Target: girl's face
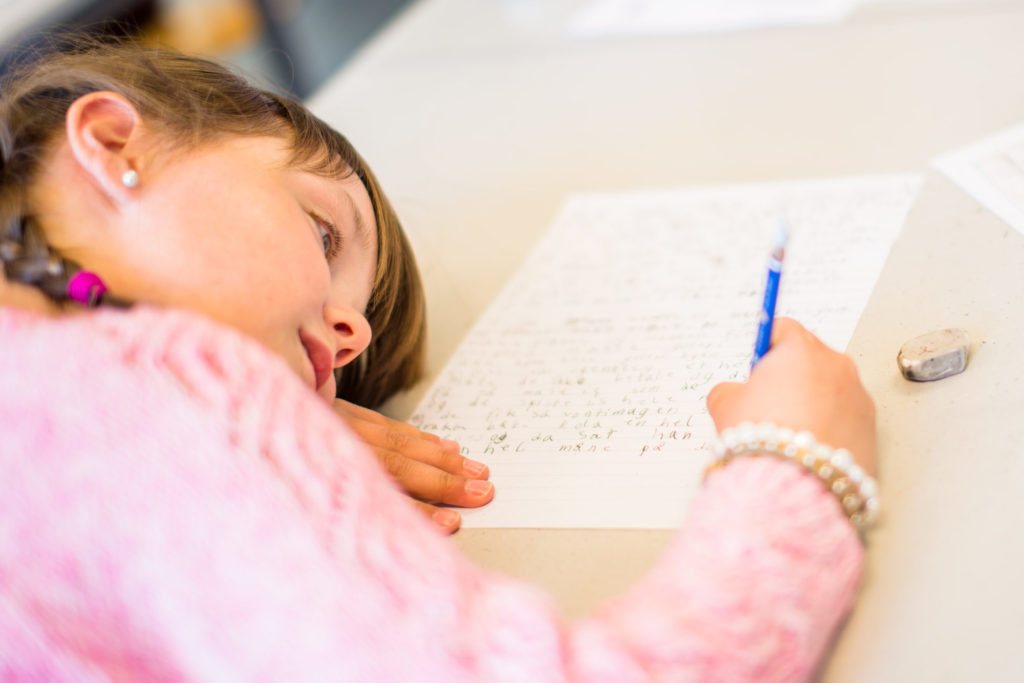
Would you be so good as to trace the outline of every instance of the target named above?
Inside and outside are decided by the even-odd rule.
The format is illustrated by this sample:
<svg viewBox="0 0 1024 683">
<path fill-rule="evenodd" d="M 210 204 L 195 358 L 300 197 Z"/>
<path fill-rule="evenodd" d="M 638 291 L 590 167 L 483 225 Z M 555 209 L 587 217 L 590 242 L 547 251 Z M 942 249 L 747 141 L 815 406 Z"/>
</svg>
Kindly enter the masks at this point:
<svg viewBox="0 0 1024 683">
<path fill-rule="evenodd" d="M 371 332 L 364 313 L 370 297 L 377 261 L 377 231 L 371 199 L 361 181 L 353 173 L 342 179 L 325 178 L 287 165 L 290 150 L 284 140 L 271 137 L 233 137 L 139 168 L 139 184 L 128 192 L 131 198 L 122 209 L 122 238 L 112 246 L 126 252 L 112 255 L 108 266 L 101 271 L 113 293 L 136 300 L 196 310 L 252 336 L 285 359 L 304 380 L 327 400 L 334 397 L 335 383 L 332 370 L 353 361 L 369 344 Z"/>
</svg>

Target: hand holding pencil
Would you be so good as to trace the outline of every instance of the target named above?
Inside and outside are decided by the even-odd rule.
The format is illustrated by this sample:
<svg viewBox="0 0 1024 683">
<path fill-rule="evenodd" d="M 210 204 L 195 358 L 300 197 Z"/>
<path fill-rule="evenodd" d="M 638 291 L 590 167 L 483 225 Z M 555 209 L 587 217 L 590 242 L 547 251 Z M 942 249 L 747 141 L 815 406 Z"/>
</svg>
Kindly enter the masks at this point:
<svg viewBox="0 0 1024 683">
<path fill-rule="evenodd" d="M 847 448 L 867 473 L 872 474 L 875 466 L 876 434 L 874 403 L 860 380 L 857 369 L 851 358 L 830 348 L 796 321 L 788 318 L 779 318 L 775 321 L 771 349 L 758 364 L 757 369 L 746 383 L 728 382 L 714 386 L 707 398 L 708 409 L 718 431 L 746 422 L 770 422 L 796 430 L 809 430 L 821 442 L 837 448 Z"/>
<path fill-rule="evenodd" d="M 811 431 L 820 442 L 849 450 L 862 468 L 869 474 L 874 473 L 876 446 L 875 410 L 873 401 L 860 381 L 856 367 L 849 357 L 830 348 L 795 320 L 774 316 L 783 259 L 788 233 L 784 222 L 780 222 L 771 253 L 751 369 L 758 368 L 746 383 L 726 382 L 715 386 L 707 396 L 708 409 L 718 431 L 746 422 L 770 422 L 795 430 Z"/>
</svg>

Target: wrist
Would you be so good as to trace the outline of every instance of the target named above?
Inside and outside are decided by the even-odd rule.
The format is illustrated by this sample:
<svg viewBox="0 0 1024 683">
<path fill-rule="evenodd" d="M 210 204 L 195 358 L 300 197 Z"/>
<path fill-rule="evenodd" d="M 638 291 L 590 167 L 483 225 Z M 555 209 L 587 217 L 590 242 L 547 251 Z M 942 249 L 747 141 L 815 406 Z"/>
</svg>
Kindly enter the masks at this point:
<svg viewBox="0 0 1024 683">
<path fill-rule="evenodd" d="M 790 461 L 815 477 L 834 495 L 843 512 L 862 535 L 874 522 L 879 512 L 878 483 L 854 461 L 849 451 L 818 443 L 813 434 L 807 431 L 799 432 L 767 422 L 757 424 L 747 423 L 722 430 L 713 461 L 707 468 L 706 474 L 712 470 L 726 465 L 736 457 L 770 455 Z"/>
</svg>

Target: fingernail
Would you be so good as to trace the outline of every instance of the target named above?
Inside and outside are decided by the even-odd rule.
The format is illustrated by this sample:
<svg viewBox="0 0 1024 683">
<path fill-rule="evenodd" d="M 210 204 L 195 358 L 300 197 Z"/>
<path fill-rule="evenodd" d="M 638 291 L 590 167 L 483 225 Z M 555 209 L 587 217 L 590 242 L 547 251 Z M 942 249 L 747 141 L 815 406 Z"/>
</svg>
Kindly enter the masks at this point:
<svg viewBox="0 0 1024 683">
<path fill-rule="evenodd" d="M 443 448 L 447 450 L 452 451 L 458 453 L 460 450 L 460 446 L 457 441 L 441 438 L 440 442 Z"/>
<path fill-rule="evenodd" d="M 441 508 L 434 512 L 432 516 L 434 523 L 443 528 L 447 529 L 457 525 L 459 523 L 460 517 L 458 513 L 448 509 Z"/>
<path fill-rule="evenodd" d="M 465 489 L 468 494 L 475 497 L 483 497 L 489 494 L 493 488 L 493 484 L 491 482 L 484 480 L 468 480 L 465 486 Z"/>
<path fill-rule="evenodd" d="M 463 464 L 464 471 L 473 477 L 478 478 L 484 474 L 487 468 L 485 464 L 468 459 L 464 459 Z"/>
</svg>

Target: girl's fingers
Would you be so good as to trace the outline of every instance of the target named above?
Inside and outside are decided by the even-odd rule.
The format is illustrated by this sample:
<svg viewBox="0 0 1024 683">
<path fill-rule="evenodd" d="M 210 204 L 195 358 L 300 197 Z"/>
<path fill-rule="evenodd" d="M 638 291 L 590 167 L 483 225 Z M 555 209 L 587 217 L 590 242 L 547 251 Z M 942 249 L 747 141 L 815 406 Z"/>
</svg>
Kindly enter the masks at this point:
<svg viewBox="0 0 1024 683">
<path fill-rule="evenodd" d="M 412 496 L 422 501 L 440 503 L 462 507 L 478 507 L 490 501 L 494 494 L 494 485 L 486 480 L 469 478 L 450 473 L 393 451 L 375 449 L 376 454 L 386 469 L 403 489 Z"/>
<path fill-rule="evenodd" d="M 413 425 L 389 418 L 375 411 L 336 398 L 334 404 L 335 410 L 350 422 L 358 421 L 373 424 L 387 428 L 395 433 L 405 435 L 411 438 L 429 442 L 439 445 L 446 450 L 458 454 L 459 448 L 457 442 L 441 438 L 436 435 L 420 430 Z"/>
<path fill-rule="evenodd" d="M 414 505 L 429 519 L 440 529 L 445 533 L 450 534 L 457 530 L 461 524 L 461 515 L 456 511 L 442 507 L 438 507 L 419 501 L 413 500 Z"/>
</svg>

